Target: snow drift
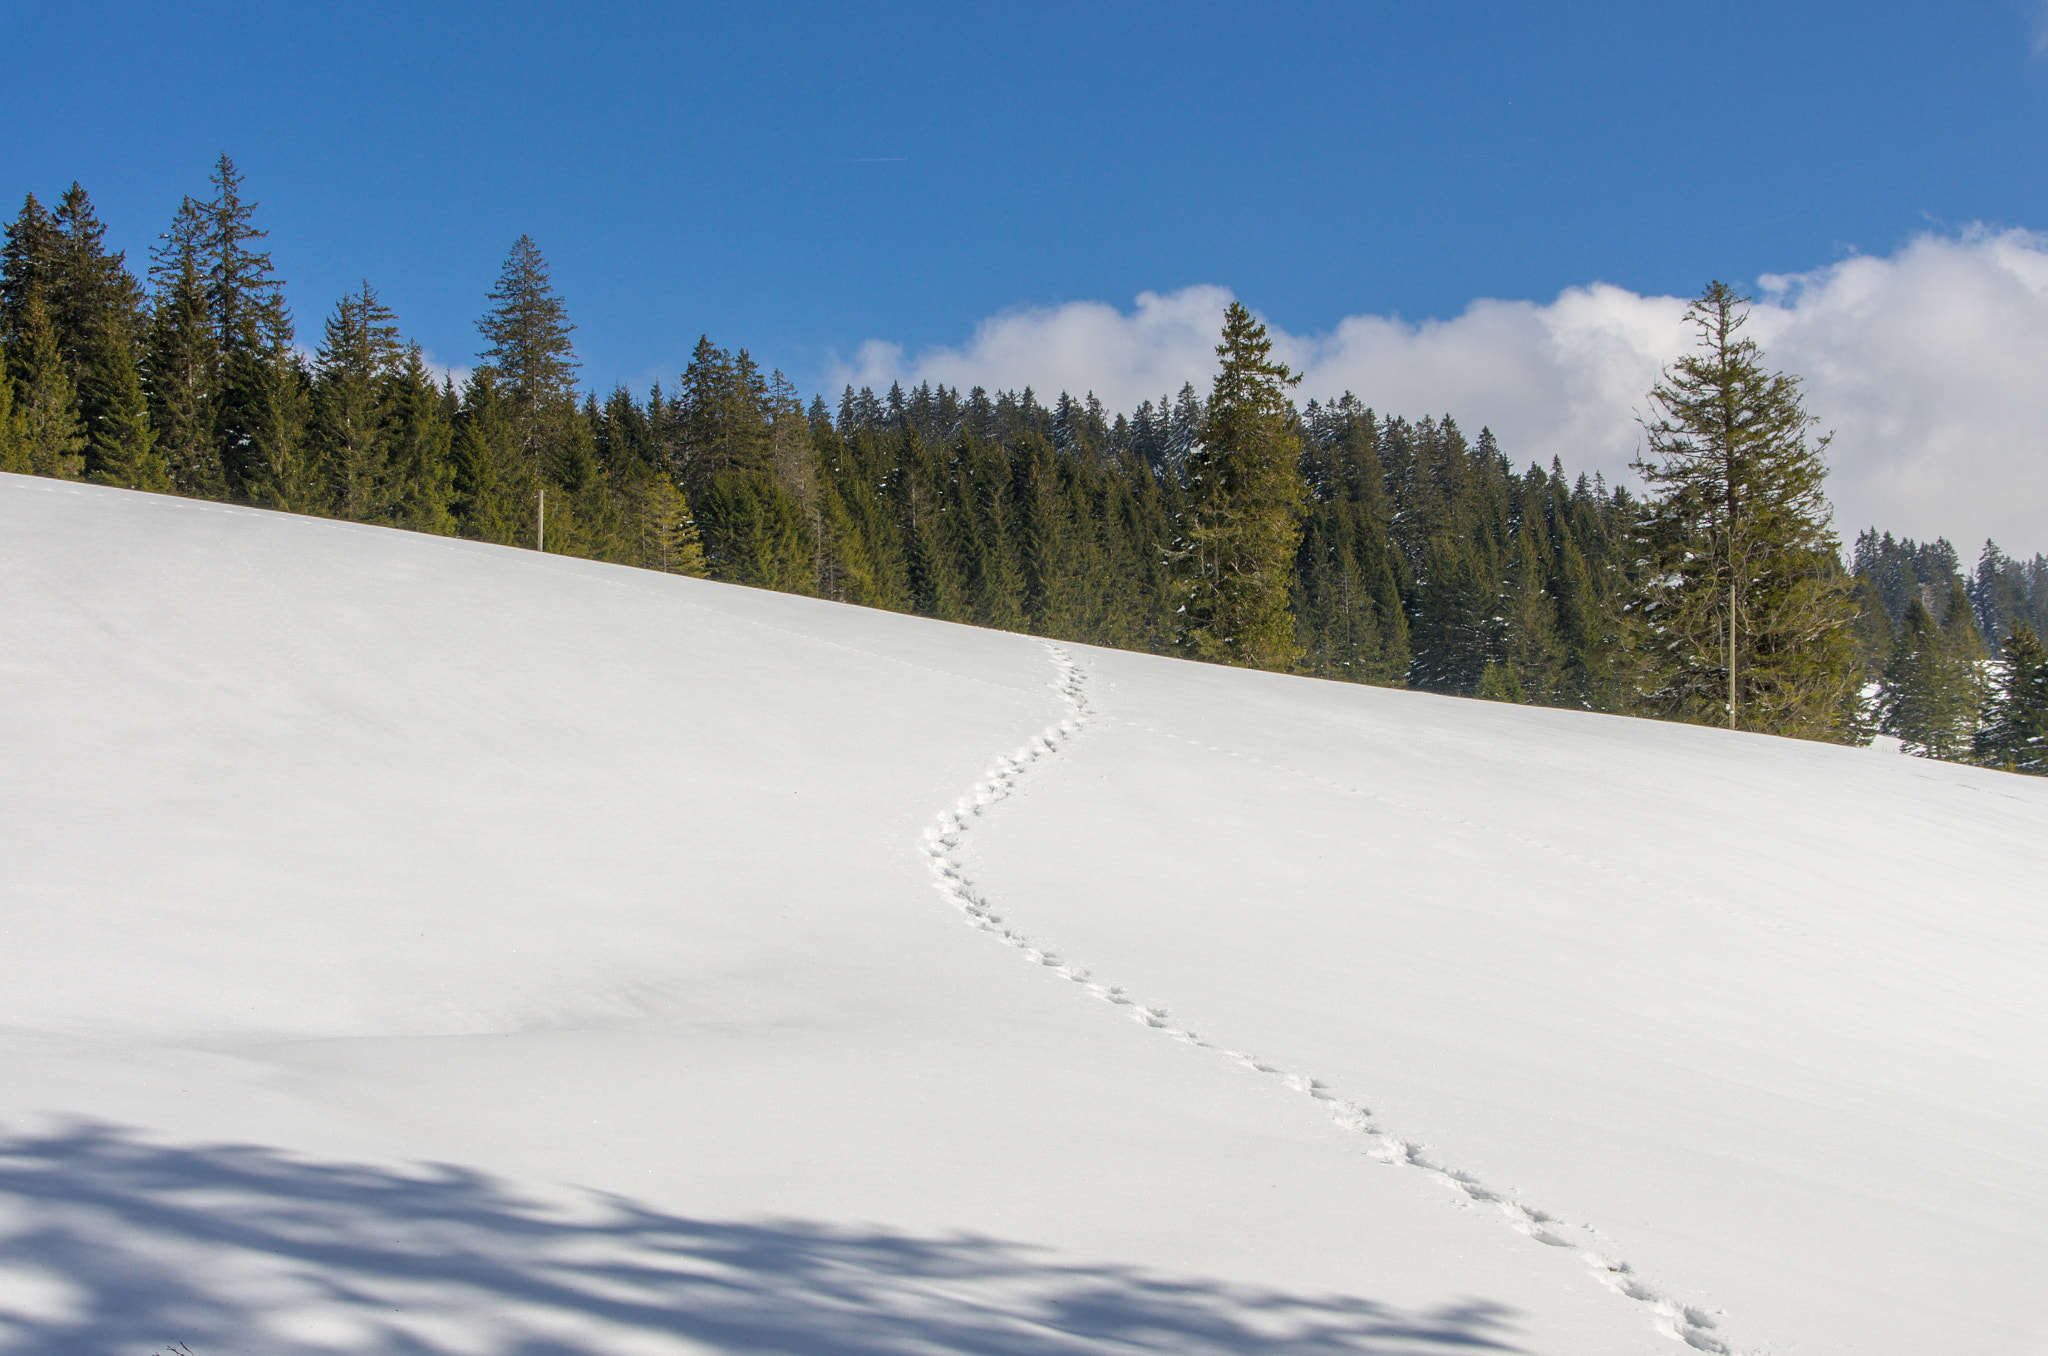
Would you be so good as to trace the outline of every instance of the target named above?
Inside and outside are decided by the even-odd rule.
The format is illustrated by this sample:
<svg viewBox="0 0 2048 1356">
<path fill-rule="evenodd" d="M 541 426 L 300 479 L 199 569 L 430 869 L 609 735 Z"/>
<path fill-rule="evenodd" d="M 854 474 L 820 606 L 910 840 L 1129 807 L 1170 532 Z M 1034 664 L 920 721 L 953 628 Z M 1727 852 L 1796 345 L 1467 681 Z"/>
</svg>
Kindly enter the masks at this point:
<svg viewBox="0 0 2048 1356">
<path fill-rule="evenodd" d="M 1216 670 L 516 551 L 4 475 L 0 484 L 0 1352 L 238 1353 L 1435 1352 L 2048 1353 L 2038 1286 L 2048 1271 L 2048 785 L 2030 779 L 1771 738 Z"/>
</svg>

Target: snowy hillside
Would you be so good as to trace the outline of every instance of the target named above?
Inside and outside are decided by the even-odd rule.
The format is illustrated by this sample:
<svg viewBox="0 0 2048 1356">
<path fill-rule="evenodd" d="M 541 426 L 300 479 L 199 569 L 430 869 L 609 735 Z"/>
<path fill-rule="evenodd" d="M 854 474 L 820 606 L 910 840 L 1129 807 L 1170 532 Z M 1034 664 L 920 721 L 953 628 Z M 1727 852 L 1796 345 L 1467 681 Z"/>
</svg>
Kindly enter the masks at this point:
<svg viewBox="0 0 2048 1356">
<path fill-rule="evenodd" d="M 145 1353 L 181 1340 L 197 1355 L 614 1353 L 1551 1353 L 2048 1354 L 2048 782 L 1864 751 L 1186 665 L 487 546 L 0 475 L 0 1353 Z"/>
</svg>

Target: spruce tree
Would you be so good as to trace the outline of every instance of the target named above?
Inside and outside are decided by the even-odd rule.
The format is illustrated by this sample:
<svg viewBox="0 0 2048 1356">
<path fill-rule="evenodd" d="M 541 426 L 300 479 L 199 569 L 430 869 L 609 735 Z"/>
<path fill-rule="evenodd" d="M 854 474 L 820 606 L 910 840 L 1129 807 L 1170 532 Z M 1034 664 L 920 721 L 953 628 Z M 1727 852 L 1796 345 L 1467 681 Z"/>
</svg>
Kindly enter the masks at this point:
<svg viewBox="0 0 2048 1356">
<path fill-rule="evenodd" d="M 100 483 L 143 491 L 168 492 L 174 488 L 167 463 L 156 449 L 156 433 L 152 426 L 140 375 L 127 344 L 110 345 L 93 357 L 80 403 L 89 412 L 85 431 L 88 441 L 85 466 L 88 477 Z"/>
<path fill-rule="evenodd" d="M 1525 527 L 1518 537 L 1514 571 L 1506 582 L 1499 658 L 1493 665 L 1509 672 L 1522 701 L 1537 704 L 1553 704 L 1558 697 L 1562 679 L 1563 647 L 1558 625 L 1558 609 L 1546 586 L 1546 570 L 1536 548 L 1536 534 Z"/>
<path fill-rule="evenodd" d="M 534 241 L 523 233 L 514 243 L 488 296 L 491 306 L 477 326 L 487 345 L 478 355 L 503 384 L 505 414 L 517 432 L 522 453 L 535 465 L 545 465 L 575 411 L 575 374 L 578 367 L 570 337 L 574 330 L 562 300 L 554 294 L 547 265 Z"/>
<path fill-rule="evenodd" d="M 1910 599 L 1884 673 L 1879 697 L 1880 729 L 1900 739 L 1911 754 L 1945 760 L 1962 760 L 1971 752 L 1985 693 L 1981 675 L 1982 647 L 1959 580 L 1944 602 L 1948 615 L 1939 621 L 1918 595 Z"/>
<path fill-rule="evenodd" d="M 8 342 L 0 336 L 0 472 L 27 474 L 32 470 L 29 454 L 29 437 L 25 417 L 15 406 L 13 382 L 8 375 Z"/>
<path fill-rule="evenodd" d="M 382 408 L 381 430 L 388 492 L 385 521 L 402 528 L 441 535 L 454 534 L 457 525 L 453 514 L 454 474 L 451 419 L 427 369 L 418 344 L 410 343 L 395 375 L 390 378 Z"/>
<path fill-rule="evenodd" d="M 41 293 L 31 291 L 16 323 L 18 328 L 7 347 L 8 376 L 13 386 L 13 404 L 21 422 L 23 442 L 21 457 L 30 473 L 73 479 L 82 473 L 87 440 L 77 415 L 75 394 L 65 371 L 59 344 Z"/>
<path fill-rule="evenodd" d="M 1445 529 L 1429 540 L 1416 569 L 1412 617 L 1413 659 L 1408 681 L 1425 690 L 1454 695 L 1473 695 L 1488 664 L 1496 659 L 1500 589 L 1481 545 L 1468 534 Z"/>
<path fill-rule="evenodd" d="M 464 389 L 456 418 L 452 452 L 455 472 L 454 506 L 462 535 L 503 545 L 534 545 L 535 538 L 536 483 L 532 463 L 522 450 L 520 434 L 501 395 L 496 373 L 486 366 L 473 371 Z"/>
<path fill-rule="evenodd" d="M 968 434 L 960 453 L 960 462 L 970 481 L 974 537 L 977 548 L 968 582 L 972 614 L 979 625 L 1018 632 L 1025 628 L 1024 577 L 1016 548 L 1014 499 L 1008 465 L 999 450 L 989 448 Z"/>
<path fill-rule="evenodd" d="M 1687 312 L 1700 348 L 1673 364 L 1649 395 L 1658 417 L 1646 422 L 1647 454 L 1634 464 L 1655 492 L 1643 530 L 1650 563 L 1645 611 L 1664 668 L 1656 702 L 1668 715 L 1814 739 L 1843 734 L 1858 671 L 1848 627 L 1855 614 L 1823 491 L 1825 438 L 1808 442 L 1815 420 L 1802 409 L 1796 378 L 1764 370 L 1758 345 L 1741 335 L 1748 300 L 1717 280 Z"/>
<path fill-rule="evenodd" d="M 154 452 L 145 399 L 135 363 L 143 319 L 142 291 L 126 267 L 123 254 L 105 249 L 105 231 L 84 189 L 74 182 L 61 198 L 45 238 L 41 285 L 66 374 L 74 389 L 80 426 L 85 438 L 84 471 L 103 483 L 155 490 L 168 488 L 164 466 Z"/>
<path fill-rule="evenodd" d="M 1187 463 L 1189 503 L 1182 514 L 1175 546 L 1180 598 L 1176 647 L 1191 658 L 1262 668 L 1287 669 L 1300 655 L 1288 598 L 1305 496 L 1287 388 L 1298 380 L 1284 364 L 1272 360 L 1267 329 L 1235 301 L 1227 310 L 1218 354 L 1223 362 L 1208 402 L 1199 446 Z"/>
<path fill-rule="evenodd" d="M 360 521 L 382 520 L 393 490 L 386 425 L 391 397 L 404 358 L 394 317 L 365 280 L 359 291 L 341 298 L 325 324 L 323 342 L 313 367 L 311 449 L 324 480 L 332 509 L 340 517 Z"/>
<path fill-rule="evenodd" d="M 2029 624 L 2021 621 L 2006 638 L 1973 750 L 1977 762 L 1989 767 L 2035 775 L 2048 775 L 2048 650 Z"/>
<path fill-rule="evenodd" d="M 684 496 L 666 473 L 656 472 L 647 477 L 639 499 L 640 555 L 638 562 L 642 568 L 697 577 L 705 576 L 707 568 L 698 531 Z"/>
<path fill-rule="evenodd" d="M 269 253 L 252 248 L 269 233 L 253 224 L 258 204 L 243 199 L 244 177 L 225 153 L 216 162 L 210 180 L 216 195 L 199 207 L 203 230 L 196 248 L 203 265 L 207 308 L 217 355 L 217 396 L 213 404 L 213 430 L 218 459 L 229 494 L 278 507 L 305 508 L 309 488 L 299 445 L 304 420 L 303 377 L 293 344 L 293 326 Z"/>
<path fill-rule="evenodd" d="M 815 580 L 813 542 L 808 521 L 795 499 L 770 475 L 761 471 L 730 470 L 715 476 L 695 504 L 695 521 L 702 538 L 704 558 L 711 578 L 784 592 L 807 593 Z"/>
<path fill-rule="evenodd" d="M 0 246 L 0 337 L 17 341 L 30 299 L 42 296 L 47 306 L 59 236 L 56 221 L 32 194 L 27 194 L 18 216 L 5 227 L 4 246 Z"/>
<path fill-rule="evenodd" d="M 220 348 L 208 312 L 204 251 L 207 223 L 203 206 L 186 196 L 160 246 L 152 252 L 151 278 L 156 292 L 140 370 L 156 449 L 166 465 L 173 489 L 181 494 L 215 499 L 226 494 L 226 476 L 220 460 L 214 422 L 220 394 Z"/>
<path fill-rule="evenodd" d="M 822 565 L 824 531 L 817 471 L 818 460 L 811 420 L 807 416 L 794 385 L 778 370 L 772 376 L 768 385 L 770 468 L 774 477 L 801 509 L 812 538 L 812 566 L 813 588 Z"/>
<path fill-rule="evenodd" d="M 327 506 L 327 490 L 306 448 L 306 430 L 312 415 L 312 374 L 293 342 L 294 328 L 281 289 L 272 289 L 257 309 L 256 347 L 231 354 L 222 412 L 240 467 L 240 493 L 252 502 L 289 511 L 318 512 Z"/>
</svg>

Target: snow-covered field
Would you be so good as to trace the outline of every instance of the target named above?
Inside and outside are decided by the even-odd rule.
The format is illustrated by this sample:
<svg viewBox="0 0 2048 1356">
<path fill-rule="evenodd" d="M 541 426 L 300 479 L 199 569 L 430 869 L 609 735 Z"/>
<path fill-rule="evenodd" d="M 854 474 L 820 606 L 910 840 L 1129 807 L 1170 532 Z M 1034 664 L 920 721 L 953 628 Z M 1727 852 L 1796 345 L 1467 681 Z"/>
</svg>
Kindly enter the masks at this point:
<svg viewBox="0 0 2048 1356">
<path fill-rule="evenodd" d="M 1859 750 L 1191 666 L 474 544 L 0 475 L 0 1352 L 243 1355 L 327 1353 L 1170 1353 L 1733 1352 L 2028 1356 L 2048 1349 L 2048 783 Z"/>
</svg>

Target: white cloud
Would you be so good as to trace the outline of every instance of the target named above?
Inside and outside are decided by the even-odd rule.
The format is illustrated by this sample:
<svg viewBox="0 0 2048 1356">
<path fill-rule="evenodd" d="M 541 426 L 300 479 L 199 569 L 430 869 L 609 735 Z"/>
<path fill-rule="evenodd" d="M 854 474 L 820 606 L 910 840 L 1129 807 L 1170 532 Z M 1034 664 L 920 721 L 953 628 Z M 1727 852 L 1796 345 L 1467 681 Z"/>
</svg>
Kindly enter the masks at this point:
<svg viewBox="0 0 2048 1356">
<path fill-rule="evenodd" d="M 470 363 L 450 364 L 441 362 L 432 351 L 422 348 L 422 364 L 437 384 L 452 378 L 458 391 L 466 384 L 475 368 Z"/>
<path fill-rule="evenodd" d="M 1772 362 L 1805 378 L 1809 409 L 1837 434 L 1830 456 L 1839 520 L 1846 527 L 1876 523 L 1920 537 L 1950 535 L 1970 560 L 1987 535 L 2014 552 L 2048 550 L 2048 238 L 2022 231 L 1972 232 L 1955 238 L 1923 237 L 1888 259 L 1861 257 L 1793 278 L 1765 278 L 1767 304 L 1758 308 L 1756 326 Z"/>
<path fill-rule="evenodd" d="M 1075 302 L 1057 307 L 1010 311 L 982 322 L 964 348 L 934 348 L 907 359 L 901 347 L 873 339 L 862 345 L 853 363 L 837 365 L 826 372 L 828 390 L 847 384 L 883 389 L 899 378 L 907 386 L 926 380 L 966 390 L 979 385 L 991 390 L 1033 388 L 1048 403 L 1063 390 L 1078 395 L 1092 390 L 1113 408 L 1129 411 L 1142 400 L 1174 392 L 1190 380 L 1206 391 L 1221 319 L 1232 293 L 1221 287 L 1197 286 L 1169 294 L 1142 293 L 1128 315 L 1102 302 Z"/>
<path fill-rule="evenodd" d="M 1948 535 L 1969 559 L 1987 535 L 2015 553 L 2048 549 L 2048 236 L 1974 228 L 1957 236 L 1923 236 L 1890 257 L 1856 257 L 1813 272 L 1764 278 L 1750 324 L 1771 365 L 1803 377 L 1808 409 L 1836 434 L 1829 487 L 1845 537 L 1870 524 L 1920 538 Z M 1686 347 L 1685 301 L 1596 284 L 1567 290 L 1548 303 L 1478 299 L 1455 318 L 1415 324 L 1380 316 L 1349 317 L 1326 335 L 1295 335 L 1273 328 L 1276 351 L 1306 376 L 1298 396 L 1328 398 L 1349 390 L 1385 413 L 1453 414 L 1470 433 L 1489 425 L 1517 464 L 1561 457 L 1567 468 L 1629 481 L 1646 393 L 1664 365 Z M 1006 313 L 983 322 L 965 345 L 910 354 L 874 340 L 827 374 L 830 386 L 930 382 L 995 390 L 1033 385 L 1045 398 L 1090 390 L 1121 411 L 1192 381 L 1204 390 L 1214 371 L 1213 345 L 1229 290 L 1207 286 L 1141 295 L 1130 312 L 1095 301 Z"/>
</svg>

